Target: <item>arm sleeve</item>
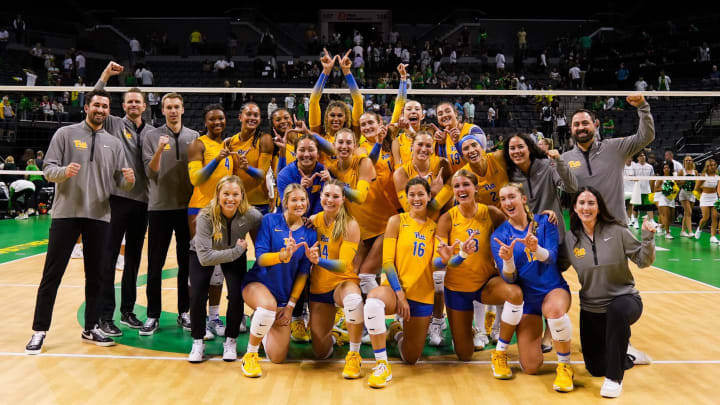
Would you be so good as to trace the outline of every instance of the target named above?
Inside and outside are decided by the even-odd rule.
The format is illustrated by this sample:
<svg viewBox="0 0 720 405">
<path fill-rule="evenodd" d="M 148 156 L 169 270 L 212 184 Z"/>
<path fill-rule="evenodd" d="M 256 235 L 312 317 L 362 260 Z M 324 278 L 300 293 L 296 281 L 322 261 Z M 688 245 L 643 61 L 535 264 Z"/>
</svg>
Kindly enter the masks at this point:
<svg viewBox="0 0 720 405">
<path fill-rule="evenodd" d="M 258 169 L 262 171 L 264 176 L 264 173 L 267 173 L 271 166 L 272 162 L 272 153 L 260 153 L 258 163 Z"/>
<path fill-rule="evenodd" d="M 318 264 L 319 266 L 332 272 L 342 273 L 345 272 L 348 263 L 352 263 L 355 256 L 357 254 L 358 244 L 354 242 L 347 241 L 343 241 L 340 247 L 339 256 L 339 260 L 320 258 Z"/>
<path fill-rule="evenodd" d="M 543 238 L 540 240 L 538 252 L 536 252 L 536 256 L 540 261 L 551 264 L 556 264 L 558 259 L 559 239 L 559 234 L 557 226 L 549 222 L 546 216 L 543 216 L 543 220 L 544 224 L 543 229 Z M 541 252 L 541 248 L 547 252 L 545 256 L 545 252 Z"/>
<path fill-rule="evenodd" d="M 66 167 L 62 165 L 62 158 L 64 154 L 64 145 L 62 139 L 63 128 L 57 130 L 51 140 L 43 165 L 43 175 L 48 181 L 58 183 L 63 182 L 69 178 L 65 174 Z"/>
<path fill-rule="evenodd" d="M 618 139 L 618 146 L 625 158 L 635 155 L 655 139 L 655 130 L 653 117 L 650 112 L 650 107 L 647 102 L 643 105 L 638 107 L 637 109 L 639 120 L 638 132 L 636 134 L 626 137 Z"/>
<path fill-rule="evenodd" d="M 245 249 L 236 245 L 231 248 L 220 250 L 213 249 L 212 244 L 212 225 L 208 218 L 204 215 L 198 215 L 196 223 L 196 233 L 194 239 L 195 248 L 200 264 L 204 266 L 213 266 L 218 264 L 231 262 L 238 259 L 245 251 Z"/>
<path fill-rule="evenodd" d="M 357 184 L 357 188 L 355 189 L 350 188 L 350 186 L 346 184 L 344 188 L 344 193 L 347 198 L 351 201 L 359 204 L 364 203 L 366 199 L 369 192 L 369 182 L 365 180 L 359 180 Z"/>
<path fill-rule="evenodd" d="M 447 202 L 451 200 L 453 196 L 453 192 L 450 184 L 445 184 L 441 190 L 431 201 L 429 205 L 430 210 L 439 211 Z"/>
<path fill-rule="evenodd" d="M 399 84 L 398 93 L 396 98 L 392 116 L 391 123 L 398 123 L 399 119 L 402 114 L 404 107 L 407 101 L 407 80 L 401 80 Z"/>
<path fill-rule="evenodd" d="M 279 252 L 271 252 L 272 240 L 272 231 L 273 225 L 271 222 L 271 216 L 266 216 L 262 220 L 255 243 L 255 253 L 258 265 L 265 267 L 272 266 L 281 263 L 279 256 Z"/>
<path fill-rule="evenodd" d="M 375 143 L 372 148 L 368 156 L 371 160 L 374 166 L 376 164 L 380 156 L 382 145 L 379 143 Z"/>
<path fill-rule="evenodd" d="M 322 121 L 320 103 L 320 98 L 322 94 L 323 89 L 327 80 L 327 75 L 321 73 L 313 89 L 310 97 L 309 106 L 309 128 L 316 128 L 320 126 Z"/>
<path fill-rule="evenodd" d="M 335 156 L 336 152 L 331 142 L 324 138 L 318 134 L 313 133 L 313 137 L 318 141 L 320 151 L 330 156 Z M 320 125 L 319 123 L 318 126 Z"/>
<path fill-rule="evenodd" d="M 255 179 L 260 179 L 260 180 L 264 179 L 264 172 L 261 170 L 252 166 L 248 165 L 245 171 L 249 176 Z"/>
<path fill-rule="evenodd" d="M 409 212 L 410 210 L 409 201 L 408 203 L 407 196 L 405 190 L 401 190 L 396 192 L 398 193 L 397 194 L 398 200 L 404 212 Z"/>
<path fill-rule="evenodd" d="M 289 300 L 291 302 L 297 302 L 304 289 L 308 276 L 308 272 L 298 272 L 294 281 Z"/>
<path fill-rule="evenodd" d="M 353 77 L 352 73 L 348 73 L 350 74 L 345 75 L 346 82 L 350 91 L 352 99 L 353 104 L 352 117 L 352 125 L 355 127 L 359 127 L 360 118 L 364 111 L 364 100 L 357 83 Z"/>
<path fill-rule="evenodd" d="M 395 258 L 395 251 L 397 239 L 395 238 L 385 238 L 383 241 L 383 259 L 382 270 L 385 274 L 392 289 L 396 292 L 402 290 L 402 289 L 394 262 Z"/>
<path fill-rule="evenodd" d="M 641 268 L 646 268 L 653 264 L 655 260 L 655 248 L 654 233 L 649 231 L 643 230 L 642 233 L 642 242 L 635 239 L 630 230 L 626 228 L 621 229 L 625 253 L 629 259 Z"/>
<path fill-rule="evenodd" d="M 287 163 L 285 154 L 280 154 L 278 157 L 277 167 L 276 168 L 276 172 L 278 173 L 287 166 Z"/>
<path fill-rule="evenodd" d="M 217 167 L 219 163 L 216 159 L 212 159 L 206 166 L 202 167 L 201 161 L 192 161 L 188 163 L 188 166 L 190 181 L 193 186 L 197 186 L 204 183 L 212 174 Z"/>
</svg>

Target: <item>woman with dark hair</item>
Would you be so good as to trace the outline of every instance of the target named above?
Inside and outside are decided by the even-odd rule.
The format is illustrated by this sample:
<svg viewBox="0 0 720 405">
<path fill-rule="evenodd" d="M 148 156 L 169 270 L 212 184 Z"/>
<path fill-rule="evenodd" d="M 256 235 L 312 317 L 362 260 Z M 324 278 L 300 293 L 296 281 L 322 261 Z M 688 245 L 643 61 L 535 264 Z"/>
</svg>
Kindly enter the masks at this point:
<svg viewBox="0 0 720 405">
<path fill-rule="evenodd" d="M 560 266 L 561 271 L 572 265 L 577 273 L 580 284 L 580 340 L 586 368 L 592 376 L 606 376 L 600 394 L 605 397 L 618 397 L 622 390 L 624 371 L 633 366 L 633 357 L 627 354 L 631 331 L 629 327 L 641 317 L 643 305 L 628 264 L 628 258 L 641 268 L 650 266 L 655 260 L 654 226 L 646 219 L 642 226 L 642 241 L 638 241 L 624 223 L 610 214 L 600 193 L 592 187 L 582 187 L 573 199 L 570 220 L 570 231 L 565 236 L 564 260 Z"/>
<path fill-rule="evenodd" d="M 277 148 L 273 154 L 278 156 L 275 162 L 275 171 L 277 175 L 283 168 L 295 161 L 296 157 L 296 149 L 298 137 L 304 134 L 311 134 L 317 141 L 319 150 L 328 155 L 334 156 L 335 152 L 332 144 L 320 136 L 310 131 L 302 120 L 298 120 L 295 116 L 291 116 L 290 112 L 285 107 L 281 107 L 274 110 L 270 117 L 270 123 L 275 136 L 273 140 Z"/>
<path fill-rule="evenodd" d="M 577 189 L 577 181 L 557 150 L 551 150 L 544 152 L 532 140 L 529 135 L 522 133 L 517 133 L 507 138 L 504 143 L 503 154 L 507 168 L 508 175 L 511 181 L 521 183 L 528 199 L 528 204 L 532 212 L 539 213 L 548 210 L 553 211 L 555 220 L 551 217 L 551 222 L 558 223 L 559 239 L 563 240 L 565 232 L 565 225 L 561 206 L 557 191 L 558 187 L 568 193 L 575 193 Z"/>
</svg>

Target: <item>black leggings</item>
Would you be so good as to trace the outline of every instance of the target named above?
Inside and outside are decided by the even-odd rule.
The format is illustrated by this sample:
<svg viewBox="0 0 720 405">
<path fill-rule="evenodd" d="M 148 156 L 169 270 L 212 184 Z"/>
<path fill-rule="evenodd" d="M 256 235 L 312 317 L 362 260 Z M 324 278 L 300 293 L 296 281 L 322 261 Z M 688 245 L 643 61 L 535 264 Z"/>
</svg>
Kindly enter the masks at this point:
<svg viewBox="0 0 720 405">
<path fill-rule="evenodd" d="M 201 339 L 205 336 L 206 314 L 206 306 L 211 278 L 214 270 L 214 266 L 202 266 L 195 251 L 189 251 L 189 274 L 191 287 L 191 308 L 190 312 L 192 329 L 191 334 L 194 339 Z M 228 307 L 226 315 L 227 322 L 225 336 L 231 338 L 237 338 L 244 313 L 244 302 L 242 296 L 242 282 L 247 270 L 247 258 L 245 252 L 241 257 L 232 262 L 221 264 L 228 290 Z"/>
<path fill-rule="evenodd" d="M 622 295 L 614 298 L 607 307 L 607 313 L 594 313 L 580 309 L 580 339 L 586 368 L 594 377 L 603 376 L 616 381 L 622 381 L 625 370 L 633 367 L 633 362 L 627 355 L 627 350 L 631 333 L 630 326 L 638 320 L 642 312 L 643 305 L 639 296 L 633 295 Z"/>
</svg>

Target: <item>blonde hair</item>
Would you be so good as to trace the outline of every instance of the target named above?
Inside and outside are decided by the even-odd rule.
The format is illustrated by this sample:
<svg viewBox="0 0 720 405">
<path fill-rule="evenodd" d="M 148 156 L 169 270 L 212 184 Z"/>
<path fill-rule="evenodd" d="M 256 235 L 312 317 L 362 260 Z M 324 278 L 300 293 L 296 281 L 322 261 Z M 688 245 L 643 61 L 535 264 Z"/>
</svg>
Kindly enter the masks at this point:
<svg viewBox="0 0 720 405">
<path fill-rule="evenodd" d="M 696 165 L 693 159 L 692 158 L 688 159 L 691 161 L 688 163 L 687 164 L 685 160 L 689 158 L 689 156 L 687 156 L 684 158 L 683 165 L 683 169 L 695 171 L 696 169 Z M 689 166 L 690 166 L 690 168 L 686 167 Z"/>
<path fill-rule="evenodd" d="M 350 109 L 348 105 L 344 102 L 340 100 L 332 100 L 326 108 L 324 116 L 324 131 L 326 135 L 330 135 L 329 112 L 334 108 L 338 107 L 342 109 L 345 116 L 344 128 L 352 128 L 352 114 Z"/>
<path fill-rule="evenodd" d="M 702 173 L 706 175 L 714 175 L 718 173 L 709 173 L 708 171 L 710 163 L 711 162 L 715 163 L 717 162 L 713 159 L 707 159 L 704 164 Z"/>
<path fill-rule="evenodd" d="M 530 225 L 532 234 L 535 235 L 537 230 L 538 224 L 535 220 L 532 212 L 529 206 L 526 202 L 523 207 Z M 515 182 L 511 182 L 501 187 L 500 191 L 505 188 L 511 187 L 516 189 L 523 197 L 524 195 L 527 199 L 527 195 L 522 184 Z"/>
<path fill-rule="evenodd" d="M 219 180 L 215 188 L 215 195 L 211 202 L 201 211 L 210 215 L 213 233 L 213 239 L 217 241 L 222 240 L 223 230 L 226 222 L 223 218 L 219 201 L 220 190 L 225 185 L 231 183 L 237 184 L 241 188 L 242 194 L 242 198 L 237 208 L 237 213 L 243 215 L 248 211 L 250 207 L 242 180 L 238 176 L 232 175 L 228 175 Z"/>
<path fill-rule="evenodd" d="M 285 189 L 283 194 L 282 205 L 284 209 L 287 209 L 287 206 L 289 202 L 289 195 L 293 192 L 297 190 L 301 190 L 305 195 L 306 199 L 309 199 L 306 189 L 299 184 L 297 183 L 290 183 Z"/>
<path fill-rule="evenodd" d="M 343 128 L 341 129 L 335 133 L 335 141 L 339 135 L 347 133 L 348 134 L 352 135 L 353 140 L 354 142 L 354 146 L 357 147 L 359 142 L 359 141 L 355 133 L 352 129 L 348 128 Z"/>
<path fill-rule="evenodd" d="M 181 105 L 184 105 L 184 101 L 182 96 L 178 93 L 172 92 L 164 95 L 161 99 L 161 108 L 164 108 L 164 103 L 167 99 L 176 98 L 174 99 L 179 99 L 181 103 Z"/>
<path fill-rule="evenodd" d="M 345 204 L 342 204 L 336 216 L 331 236 L 333 240 L 337 240 L 343 237 L 347 234 L 348 224 L 353 218 L 346 209 Z M 344 192 L 343 192 L 345 183 L 333 178 L 325 182 L 323 189 L 330 185 L 339 187 L 344 196 Z"/>
</svg>

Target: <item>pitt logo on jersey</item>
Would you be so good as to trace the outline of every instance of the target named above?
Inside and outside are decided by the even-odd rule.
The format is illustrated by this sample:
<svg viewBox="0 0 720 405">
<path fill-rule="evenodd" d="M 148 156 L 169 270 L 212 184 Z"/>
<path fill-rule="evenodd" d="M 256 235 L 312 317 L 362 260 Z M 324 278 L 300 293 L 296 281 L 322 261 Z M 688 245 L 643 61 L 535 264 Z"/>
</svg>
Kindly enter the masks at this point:
<svg viewBox="0 0 720 405">
<path fill-rule="evenodd" d="M 320 241 L 326 243 L 328 243 L 329 242 L 329 238 L 326 236 L 325 235 L 321 235 L 320 237 Z"/>
<path fill-rule="evenodd" d="M 311 193 L 316 193 L 321 191 L 321 185 L 313 185 L 311 189 Z"/>
<path fill-rule="evenodd" d="M 576 161 L 570 161 L 568 162 L 568 166 L 571 168 L 579 168 L 581 165 L 580 161 L 574 160 Z"/>
<path fill-rule="evenodd" d="M 574 255 L 579 258 L 581 258 L 585 256 L 586 254 L 586 252 L 584 248 L 575 248 L 574 251 Z"/>
<path fill-rule="evenodd" d="M 487 184 L 483 185 L 483 188 L 486 190 L 491 190 L 496 188 L 496 187 L 494 183 L 489 183 L 491 184 Z"/>
<path fill-rule="evenodd" d="M 171 148 L 169 143 L 164 146 L 164 150 L 170 150 Z"/>
<path fill-rule="evenodd" d="M 132 140 L 132 134 L 130 133 L 126 130 L 124 130 L 123 133 L 126 138 L 126 139 L 131 140 Z"/>
<path fill-rule="evenodd" d="M 77 149 L 87 149 L 87 143 L 80 140 L 74 140 L 74 144 Z"/>
<path fill-rule="evenodd" d="M 426 240 L 426 238 L 424 234 L 417 232 L 415 232 L 415 238 L 419 240 Z"/>
<path fill-rule="evenodd" d="M 467 232 L 469 237 L 474 235 L 478 235 L 480 234 L 479 230 L 475 229 L 467 229 L 466 232 Z"/>
</svg>

